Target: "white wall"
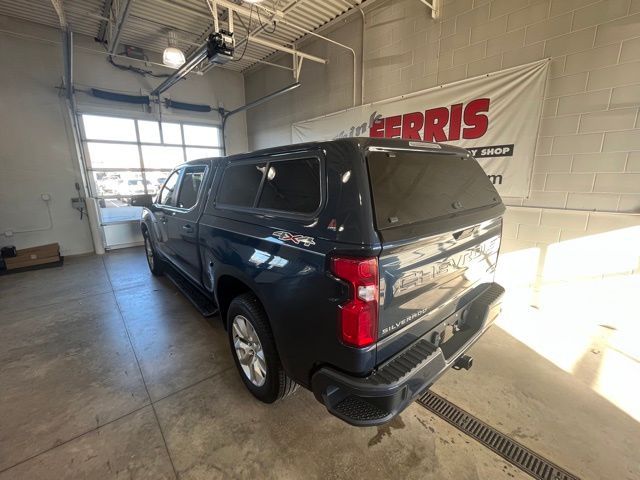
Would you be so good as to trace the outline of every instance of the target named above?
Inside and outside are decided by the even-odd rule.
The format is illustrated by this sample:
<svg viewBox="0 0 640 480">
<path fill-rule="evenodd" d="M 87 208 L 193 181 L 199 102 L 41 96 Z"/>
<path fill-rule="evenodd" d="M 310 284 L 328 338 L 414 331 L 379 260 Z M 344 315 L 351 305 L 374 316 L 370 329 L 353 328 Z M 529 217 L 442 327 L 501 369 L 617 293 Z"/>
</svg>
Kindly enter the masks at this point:
<svg viewBox="0 0 640 480">
<path fill-rule="evenodd" d="M 74 184 L 82 181 L 66 119 L 66 110 L 56 87 L 61 84 L 62 56 L 60 45 L 12 36 L 0 31 L 0 168 L 0 245 L 15 245 L 20 248 L 54 242 L 60 242 L 63 255 L 91 252 L 93 248 L 87 219 L 80 220 L 79 213 L 70 207 L 70 198 L 77 196 Z M 215 68 L 204 77 L 190 76 L 165 94 L 177 100 L 232 108 L 244 104 L 244 86 L 241 74 Z M 94 87 L 134 94 L 147 93 L 162 81 L 120 71 L 107 64 L 106 57 L 76 49 L 75 80 L 78 88 Z M 60 41 L 59 30 L 0 16 L 0 30 L 6 30 L 56 42 Z M 227 148 L 230 153 L 247 151 L 245 115 L 238 115 L 227 124 Z M 80 108 L 103 112 L 143 114 L 142 108 L 98 101 L 79 92 L 77 97 Z M 52 230 L 21 234 L 8 238 L 1 234 L 7 230 L 23 230 L 44 227 L 48 224 L 47 210 L 40 193 L 50 193 L 53 224 Z M 163 116 L 198 121 L 219 121 L 217 114 L 176 115 L 165 110 Z M 95 49 L 101 48 L 91 39 L 76 35 L 75 45 Z"/>
</svg>

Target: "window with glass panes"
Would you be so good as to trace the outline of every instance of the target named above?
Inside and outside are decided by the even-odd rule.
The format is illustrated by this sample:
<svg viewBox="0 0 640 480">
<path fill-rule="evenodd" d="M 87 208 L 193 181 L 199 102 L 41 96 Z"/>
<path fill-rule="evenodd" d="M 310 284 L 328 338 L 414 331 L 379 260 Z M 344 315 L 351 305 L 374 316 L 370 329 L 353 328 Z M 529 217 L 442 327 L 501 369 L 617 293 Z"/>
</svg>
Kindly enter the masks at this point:
<svg viewBox="0 0 640 480">
<path fill-rule="evenodd" d="M 170 172 L 175 166 L 189 160 L 201 158 L 221 156 L 223 152 L 220 127 L 186 122 L 162 122 L 129 118 L 82 114 L 81 119 L 88 174 L 91 183 L 92 195 L 99 199 L 103 223 L 139 219 L 140 207 L 130 207 L 131 196 L 146 194 L 154 195 L 159 191 Z"/>
</svg>

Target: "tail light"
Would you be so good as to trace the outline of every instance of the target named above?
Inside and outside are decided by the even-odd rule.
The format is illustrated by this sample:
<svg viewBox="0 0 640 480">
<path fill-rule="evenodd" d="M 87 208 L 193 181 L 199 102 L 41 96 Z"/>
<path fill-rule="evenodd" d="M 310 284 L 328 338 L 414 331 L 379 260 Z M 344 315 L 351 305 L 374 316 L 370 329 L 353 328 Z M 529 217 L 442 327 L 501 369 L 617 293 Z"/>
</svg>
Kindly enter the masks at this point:
<svg viewBox="0 0 640 480">
<path fill-rule="evenodd" d="M 379 290 L 378 263 L 377 258 L 356 258 L 334 257 L 331 261 L 331 272 L 340 279 L 350 284 L 349 300 L 339 307 L 339 318 L 341 338 L 343 343 L 355 347 L 363 347 L 376 343 L 378 328 L 378 312 Z"/>
</svg>

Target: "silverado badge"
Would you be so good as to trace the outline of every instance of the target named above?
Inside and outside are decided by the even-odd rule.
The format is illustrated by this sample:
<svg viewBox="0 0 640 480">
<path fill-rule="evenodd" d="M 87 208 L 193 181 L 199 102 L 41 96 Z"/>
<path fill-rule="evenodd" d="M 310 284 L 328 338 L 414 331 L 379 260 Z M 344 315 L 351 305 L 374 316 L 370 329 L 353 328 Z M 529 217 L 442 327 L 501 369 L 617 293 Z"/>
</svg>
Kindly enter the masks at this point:
<svg viewBox="0 0 640 480">
<path fill-rule="evenodd" d="M 313 237 L 306 236 L 293 234 L 289 232 L 281 231 L 275 231 L 272 235 L 286 242 L 287 241 L 293 242 L 295 245 L 301 244 L 307 247 L 315 244 Z"/>
</svg>

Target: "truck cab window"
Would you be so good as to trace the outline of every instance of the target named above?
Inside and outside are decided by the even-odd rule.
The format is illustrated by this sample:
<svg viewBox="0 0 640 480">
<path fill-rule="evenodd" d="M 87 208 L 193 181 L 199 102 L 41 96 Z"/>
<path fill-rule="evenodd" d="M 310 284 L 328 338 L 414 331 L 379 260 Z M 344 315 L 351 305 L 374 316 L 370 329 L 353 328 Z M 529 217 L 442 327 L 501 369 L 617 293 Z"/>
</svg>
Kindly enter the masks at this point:
<svg viewBox="0 0 640 480">
<path fill-rule="evenodd" d="M 204 177 L 206 168 L 203 166 L 196 166 L 194 167 L 187 167 L 182 177 L 181 185 L 179 191 L 179 196 L 177 204 L 178 208 L 191 209 L 196 203 L 198 196 Z"/>
<path fill-rule="evenodd" d="M 175 195 L 177 192 L 177 183 L 179 176 L 179 170 L 172 173 L 163 187 L 158 198 L 158 204 L 171 206 L 175 206 Z"/>
</svg>

